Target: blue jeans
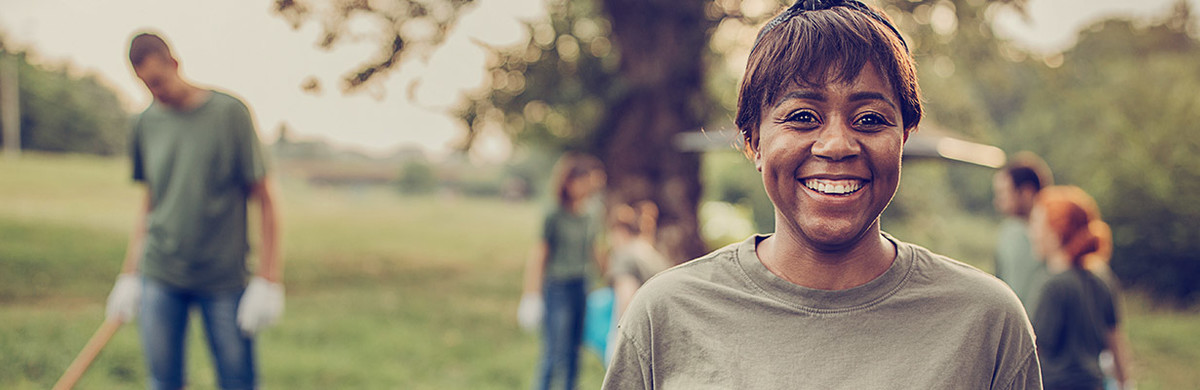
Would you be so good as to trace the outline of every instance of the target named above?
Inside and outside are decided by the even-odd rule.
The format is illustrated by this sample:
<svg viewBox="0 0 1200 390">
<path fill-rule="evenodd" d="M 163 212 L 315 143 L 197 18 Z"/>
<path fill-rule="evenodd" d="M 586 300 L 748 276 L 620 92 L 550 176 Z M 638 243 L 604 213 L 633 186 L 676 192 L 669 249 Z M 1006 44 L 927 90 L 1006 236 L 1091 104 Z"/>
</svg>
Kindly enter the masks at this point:
<svg viewBox="0 0 1200 390">
<path fill-rule="evenodd" d="M 149 373 L 149 388 L 157 390 L 174 390 L 183 388 L 185 384 L 185 338 L 189 321 L 189 313 L 192 306 L 197 306 L 202 316 L 210 349 L 212 353 L 219 386 L 223 389 L 252 389 L 256 387 L 256 374 L 252 339 L 243 335 L 236 321 L 237 308 L 244 289 L 216 292 L 201 292 L 175 288 L 148 278 L 144 278 L 138 319 L 141 339 Z"/>
<path fill-rule="evenodd" d="M 535 388 L 541 390 L 551 389 L 553 384 L 561 384 L 560 389 L 574 389 L 577 375 L 579 348 L 582 342 L 587 293 L 585 279 L 580 278 L 563 281 L 547 281 L 543 287 L 544 300 L 546 307 L 543 328 L 543 344 L 542 357 L 535 380 Z"/>
</svg>

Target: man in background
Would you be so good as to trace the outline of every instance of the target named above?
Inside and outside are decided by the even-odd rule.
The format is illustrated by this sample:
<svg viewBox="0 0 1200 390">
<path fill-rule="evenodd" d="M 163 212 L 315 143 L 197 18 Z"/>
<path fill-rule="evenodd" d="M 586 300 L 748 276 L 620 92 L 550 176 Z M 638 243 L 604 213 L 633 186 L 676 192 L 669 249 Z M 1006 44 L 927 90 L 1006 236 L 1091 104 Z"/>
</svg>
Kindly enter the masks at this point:
<svg viewBox="0 0 1200 390">
<path fill-rule="evenodd" d="M 1006 217 L 1000 226 L 995 257 L 995 275 L 1009 285 L 1024 305 L 1028 314 L 1032 312 L 1041 285 L 1047 277 L 1045 265 L 1035 257 L 1029 233 L 1029 218 L 1036 196 L 1041 189 L 1053 185 L 1053 181 L 1049 168 L 1041 158 L 1029 152 L 1020 152 L 1007 165 L 995 174 L 993 182 L 994 198 L 994 207 Z"/>
<path fill-rule="evenodd" d="M 122 270 L 108 301 L 108 319 L 129 322 L 140 312 L 138 324 L 152 389 L 180 389 L 186 386 L 184 354 L 189 312 L 196 306 L 202 316 L 220 388 L 225 389 L 252 389 L 258 386 L 252 338 L 256 332 L 276 321 L 283 311 L 282 264 L 280 259 L 277 211 L 258 138 L 248 108 L 239 99 L 222 92 L 199 87 L 181 78 L 179 63 L 163 38 L 146 32 L 132 38 L 128 58 L 138 78 L 144 83 L 155 100 L 133 122 L 130 146 L 133 179 L 143 184 L 145 191 Z M 259 203 L 261 232 L 257 273 L 251 279 L 246 260 L 249 247 L 247 228 L 248 202 Z"/>
</svg>

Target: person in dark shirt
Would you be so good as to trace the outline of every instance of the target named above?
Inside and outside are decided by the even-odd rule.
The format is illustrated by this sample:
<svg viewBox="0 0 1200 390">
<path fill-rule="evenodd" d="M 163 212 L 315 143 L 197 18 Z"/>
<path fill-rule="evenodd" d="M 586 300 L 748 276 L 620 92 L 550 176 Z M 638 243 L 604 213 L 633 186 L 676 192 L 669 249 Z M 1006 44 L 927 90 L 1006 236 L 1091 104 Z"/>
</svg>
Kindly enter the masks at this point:
<svg viewBox="0 0 1200 390">
<path fill-rule="evenodd" d="M 1038 301 L 1032 310 L 1031 322 L 1034 328 L 1045 389 L 1103 389 L 1104 376 L 1099 363 L 1100 353 L 1106 349 L 1111 350 L 1114 360 L 1114 375 L 1120 388 L 1128 388 L 1129 349 L 1124 344 L 1113 294 L 1105 282 L 1087 269 L 1087 264 L 1105 245 L 1107 226 L 1100 218 L 1094 200 L 1081 189 L 1071 186 L 1057 186 L 1044 189 L 1038 195 L 1030 217 L 1030 228 L 1035 250 L 1045 261 L 1050 277 L 1044 285 Z"/>
</svg>

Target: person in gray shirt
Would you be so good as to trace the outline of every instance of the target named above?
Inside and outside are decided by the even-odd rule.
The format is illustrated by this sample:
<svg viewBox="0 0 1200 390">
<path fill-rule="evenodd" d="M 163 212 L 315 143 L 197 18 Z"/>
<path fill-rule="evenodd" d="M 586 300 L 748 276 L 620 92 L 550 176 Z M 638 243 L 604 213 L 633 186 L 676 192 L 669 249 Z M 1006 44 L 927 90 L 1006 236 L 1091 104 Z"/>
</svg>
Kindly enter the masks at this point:
<svg viewBox="0 0 1200 390">
<path fill-rule="evenodd" d="M 755 236 L 656 275 L 639 290 L 621 320 L 613 360 L 605 377 L 604 389 L 1041 389 L 1040 374 L 1031 326 L 1015 294 L 994 276 L 882 233 L 879 218 L 899 187 L 902 147 L 922 116 L 914 63 L 902 37 L 883 13 L 858 1 L 834 0 L 816 1 L 802 0 L 765 24 L 751 53 L 741 87 L 736 122 L 775 209 L 775 234 Z"/>
<path fill-rule="evenodd" d="M 1032 313 L 1043 285 L 1049 277 L 1045 264 L 1036 257 L 1033 251 L 1029 229 L 1029 215 L 1040 189 L 1054 185 L 1049 168 L 1041 158 L 1029 152 L 1022 152 L 1015 155 L 1008 164 L 995 174 L 993 180 L 994 205 L 1005 217 L 999 227 L 995 255 L 995 276 L 1007 283 L 1025 306 L 1027 313 Z"/>
</svg>

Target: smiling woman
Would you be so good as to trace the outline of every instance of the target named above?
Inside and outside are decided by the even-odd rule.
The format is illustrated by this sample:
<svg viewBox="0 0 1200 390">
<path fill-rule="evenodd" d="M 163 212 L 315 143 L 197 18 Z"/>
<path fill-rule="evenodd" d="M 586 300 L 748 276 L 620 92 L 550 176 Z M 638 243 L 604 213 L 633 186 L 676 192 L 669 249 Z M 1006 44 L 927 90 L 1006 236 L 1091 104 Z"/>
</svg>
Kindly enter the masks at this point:
<svg viewBox="0 0 1200 390">
<path fill-rule="evenodd" d="M 662 273 L 643 286 L 622 319 L 614 356 L 604 388 L 834 388 L 1017 389 L 1040 388 L 1040 375 L 1029 323 L 1015 294 L 996 279 L 976 269 L 889 236 L 880 230 L 879 217 L 897 191 L 903 146 L 920 121 L 922 111 L 913 62 L 903 39 L 886 15 L 856 0 L 801 0 L 765 25 L 751 53 L 741 88 L 737 121 L 750 156 L 775 207 L 775 234 L 758 235 Z"/>
<path fill-rule="evenodd" d="M 765 187 L 776 208 L 776 233 L 806 240 L 808 246 L 835 249 L 860 241 L 867 235 L 878 236 L 878 217 L 894 195 L 899 181 L 901 151 L 908 132 L 900 127 L 900 113 L 893 93 L 871 63 L 866 63 L 853 82 L 825 84 L 817 88 L 795 85 L 777 104 L 767 110 L 757 133 L 761 133 L 757 149 L 753 154 L 756 168 L 762 173 Z M 876 275 L 860 275 L 868 280 Z M 891 246 L 881 241 L 881 248 Z"/>
</svg>

